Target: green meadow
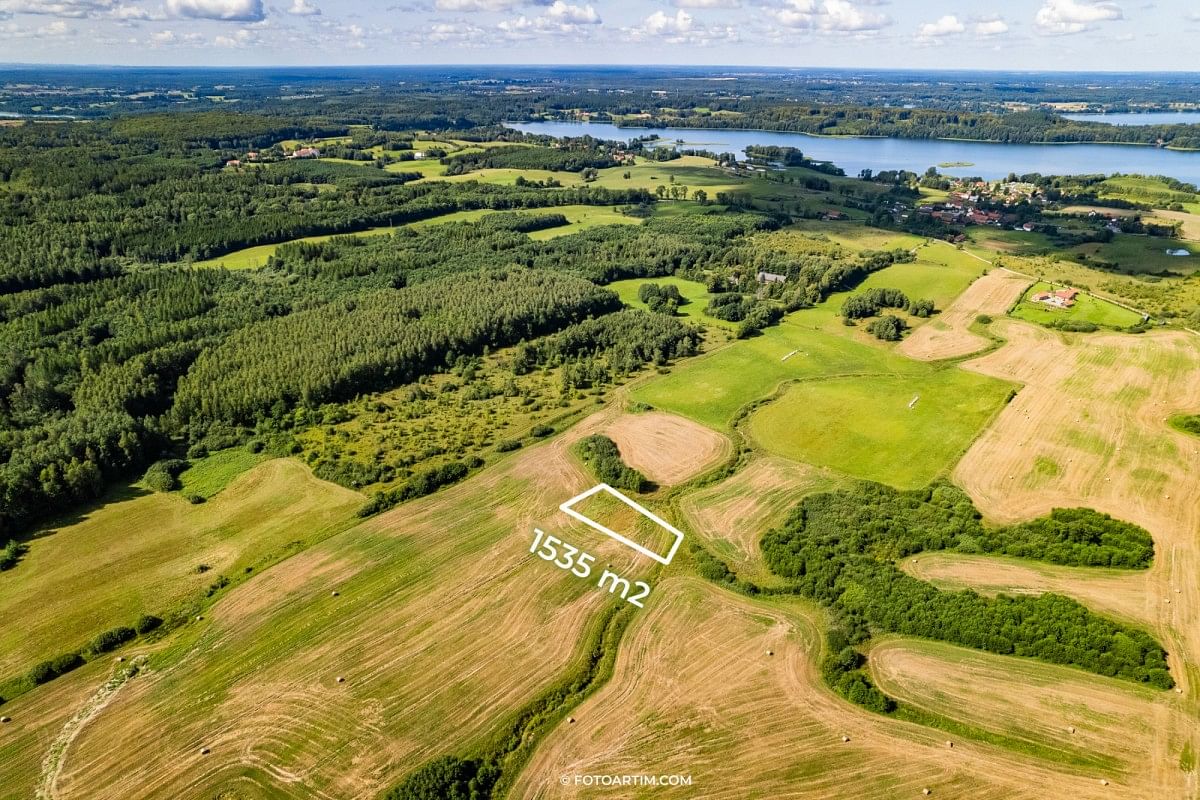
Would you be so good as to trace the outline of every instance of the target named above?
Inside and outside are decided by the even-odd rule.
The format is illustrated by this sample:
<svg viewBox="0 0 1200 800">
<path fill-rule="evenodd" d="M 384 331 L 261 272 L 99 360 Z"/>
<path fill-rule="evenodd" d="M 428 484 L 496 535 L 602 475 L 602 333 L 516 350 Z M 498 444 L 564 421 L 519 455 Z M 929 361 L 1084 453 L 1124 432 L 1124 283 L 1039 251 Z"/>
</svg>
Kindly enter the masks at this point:
<svg viewBox="0 0 1200 800">
<path fill-rule="evenodd" d="M 792 459 L 826 467 L 851 476 L 885 483 L 901 488 L 922 487 L 951 467 L 1004 402 L 1011 388 L 1007 383 L 951 367 L 919 374 L 836 378 L 799 382 L 751 416 L 746 430 L 754 442 L 765 450 Z"/>
<path fill-rule="evenodd" d="M 633 393 L 635 400 L 685 416 L 715 429 L 728 430 L 738 412 L 754 401 L 764 400 L 782 388 L 782 393 L 752 412 L 744 429 L 754 443 L 762 449 L 794 460 L 834 469 L 845 474 L 905 487 L 922 486 L 949 468 L 978 432 L 1003 405 L 1012 387 L 1004 382 L 951 367 L 937 367 L 900 356 L 890 346 L 871 339 L 860 328 L 843 326 L 838 310 L 849 293 L 840 293 L 811 309 L 797 311 L 758 336 L 734 342 L 641 384 Z M 942 308 L 979 276 L 984 264 L 953 248 L 922 248 L 918 262 L 896 265 L 871 275 L 854 293 L 876 286 L 899 288 L 915 297 L 929 297 Z M 627 281 L 619 289 L 636 294 L 637 281 Z"/>
<path fill-rule="evenodd" d="M 1143 320 L 1141 315 L 1093 295 L 1081 293 L 1077 296 L 1075 306 L 1066 309 L 1053 307 L 1030 300 L 1032 296 L 1040 292 L 1054 290 L 1062 287 L 1045 282 L 1037 282 L 1028 290 L 1012 313 L 1014 317 L 1038 324 L 1049 325 L 1066 320 L 1074 322 L 1089 323 L 1106 328 L 1126 328 L 1138 324 Z"/>
<path fill-rule="evenodd" d="M 606 287 L 617 292 L 622 302 L 631 307 L 645 310 L 647 306 L 638 297 L 639 288 L 644 284 L 649 283 L 660 286 L 675 286 L 684 298 L 691 301 L 678 309 L 678 316 L 720 327 L 732 329 L 736 324 L 708 316 L 704 311 L 712 296 L 703 284 L 678 277 L 671 276 L 659 278 L 637 278 L 613 282 Z"/>
</svg>

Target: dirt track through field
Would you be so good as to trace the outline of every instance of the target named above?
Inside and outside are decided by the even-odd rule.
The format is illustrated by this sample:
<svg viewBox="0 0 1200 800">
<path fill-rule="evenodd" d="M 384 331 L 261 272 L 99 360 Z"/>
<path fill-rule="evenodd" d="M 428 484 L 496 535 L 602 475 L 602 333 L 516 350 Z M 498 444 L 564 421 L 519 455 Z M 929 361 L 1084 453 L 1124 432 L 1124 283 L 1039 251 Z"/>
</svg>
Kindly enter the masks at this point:
<svg viewBox="0 0 1200 800">
<path fill-rule="evenodd" d="M 917 360 L 930 361 L 961 357 L 982 350 L 990 344 L 989 340 L 970 331 L 969 327 L 980 314 L 1003 315 L 1030 283 L 1029 279 L 1003 268 L 994 268 L 974 282 L 942 312 L 918 328 L 897 347 L 897 352 Z"/>
<path fill-rule="evenodd" d="M 816 668 L 819 614 L 805 606 L 750 601 L 690 577 L 662 582 L 655 601 L 635 623 L 621 649 L 613 679 L 547 736 L 510 796 L 521 799 L 662 797 L 743 800 L 746 796 L 781 798 L 918 798 L 927 786 L 935 797 L 983 799 L 1134 797 L 1116 782 L 1103 788 L 1095 775 L 1055 769 L 1052 761 L 1015 756 L 995 747 L 966 742 L 947 750 L 943 733 L 870 714 L 826 692 Z M 690 775 L 691 786 L 624 787 L 576 785 L 577 775 Z"/>
<path fill-rule="evenodd" d="M 990 519 L 999 523 L 1026 520 L 1059 507 L 1091 507 L 1145 527 L 1155 537 L 1156 557 L 1139 595 L 1122 603 L 1147 621 L 1168 650 L 1170 666 L 1183 694 L 1161 693 L 1152 712 L 1160 716 L 1155 749 L 1146 769 L 1160 776 L 1179 771 L 1180 743 L 1191 741 L 1192 752 L 1200 752 L 1200 689 L 1196 665 L 1200 663 L 1200 464 L 1200 440 L 1170 429 L 1166 419 L 1174 412 L 1200 409 L 1200 338 L 1183 332 L 1160 332 L 1142 335 L 1102 334 L 1069 337 L 1013 320 L 996 323 L 1009 344 L 964 366 L 1026 385 L 960 462 L 953 475 Z M 1166 712 L 1181 703 L 1190 717 L 1190 728 L 1180 728 Z M 1194 771 L 1184 797 L 1200 796 Z"/>
<path fill-rule="evenodd" d="M 673 414 L 655 411 L 642 413 L 621 415 L 605 428 L 604 433 L 616 443 L 625 462 L 659 484 L 674 485 L 696 475 L 706 467 L 714 465 L 729 451 L 731 444 L 726 437 L 704 426 Z"/>
</svg>

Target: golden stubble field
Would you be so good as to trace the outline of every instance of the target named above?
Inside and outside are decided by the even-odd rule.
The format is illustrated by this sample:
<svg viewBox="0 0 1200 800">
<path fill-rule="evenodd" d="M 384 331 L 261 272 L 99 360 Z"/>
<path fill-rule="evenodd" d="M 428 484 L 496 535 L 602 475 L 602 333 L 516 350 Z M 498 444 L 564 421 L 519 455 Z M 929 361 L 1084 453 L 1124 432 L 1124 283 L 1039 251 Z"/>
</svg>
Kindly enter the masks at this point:
<svg viewBox="0 0 1200 800">
<path fill-rule="evenodd" d="M 150 653 L 149 666 L 82 721 L 70 718 L 94 702 L 98 689 L 118 667 L 111 661 L 98 662 L 4 706 L 13 719 L 0 742 L 0 796 L 33 796 L 36 786 L 54 798 L 262 797 L 331 798 L 374 796 L 432 757 L 465 751 L 495 733 L 503 722 L 582 658 L 580 646 L 609 595 L 528 553 L 535 524 L 582 547 L 629 579 L 643 577 L 645 567 L 632 552 L 558 513 L 557 504 L 593 484 L 569 451 L 578 438 L 615 425 L 626 432 L 637 428 L 608 408 L 544 445 L 521 451 L 474 479 L 371 519 L 294 556 L 237 587 L 167 644 Z M 667 426 L 674 434 L 629 442 L 631 460 L 689 453 L 699 426 L 683 421 Z M 710 433 L 715 458 L 727 448 L 723 438 Z M 652 419 L 657 431 L 672 419 Z"/>
<path fill-rule="evenodd" d="M 968 491 L 982 512 L 995 522 L 1013 522 L 1044 514 L 1056 507 L 1088 506 L 1146 527 L 1155 538 L 1156 556 L 1148 574 L 1123 582 L 1110 602 L 1100 604 L 1142 622 L 1164 642 L 1179 691 L 1159 694 L 1145 711 L 1155 719 L 1154 744 L 1144 766 L 1152 785 L 1182 792 L 1157 796 L 1197 796 L 1196 771 L 1181 774 L 1187 753 L 1200 752 L 1200 579 L 1200 441 L 1171 429 L 1166 420 L 1172 413 L 1200 409 L 1200 339 L 1186 332 L 1158 332 L 1138 336 L 1107 334 L 1069 337 L 1009 319 L 997 325 L 1008 344 L 964 366 L 985 374 L 1021 382 L 1025 386 L 968 452 L 954 471 L 954 479 Z M 942 578 L 973 583 L 974 563 L 965 559 L 957 570 L 940 569 Z M 1084 600 L 1092 589 L 1078 592 Z"/>
</svg>

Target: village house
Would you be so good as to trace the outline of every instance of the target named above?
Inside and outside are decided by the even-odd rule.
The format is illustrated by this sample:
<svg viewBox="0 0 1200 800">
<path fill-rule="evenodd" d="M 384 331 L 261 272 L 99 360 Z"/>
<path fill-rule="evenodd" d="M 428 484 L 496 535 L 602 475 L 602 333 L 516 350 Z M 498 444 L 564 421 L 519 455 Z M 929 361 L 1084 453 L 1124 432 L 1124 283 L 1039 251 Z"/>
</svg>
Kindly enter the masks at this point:
<svg viewBox="0 0 1200 800">
<path fill-rule="evenodd" d="M 822 219 L 829 221 L 839 221 L 848 219 L 848 215 L 843 212 L 835 209 L 828 209 L 823 212 Z"/>
<path fill-rule="evenodd" d="M 298 159 L 319 158 L 320 156 L 320 150 L 314 147 L 303 147 L 294 151 L 289 157 Z"/>
<path fill-rule="evenodd" d="M 763 271 L 759 271 L 756 276 L 756 280 L 760 283 L 782 283 L 786 282 L 786 276 L 781 274 L 772 273 Z"/>
<path fill-rule="evenodd" d="M 1069 308 L 1075 305 L 1075 300 L 1079 291 L 1071 288 L 1066 288 L 1061 290 L 1039 292 L 1031 297 L 1032 301 L 1059 308 Z"/>
</svg>

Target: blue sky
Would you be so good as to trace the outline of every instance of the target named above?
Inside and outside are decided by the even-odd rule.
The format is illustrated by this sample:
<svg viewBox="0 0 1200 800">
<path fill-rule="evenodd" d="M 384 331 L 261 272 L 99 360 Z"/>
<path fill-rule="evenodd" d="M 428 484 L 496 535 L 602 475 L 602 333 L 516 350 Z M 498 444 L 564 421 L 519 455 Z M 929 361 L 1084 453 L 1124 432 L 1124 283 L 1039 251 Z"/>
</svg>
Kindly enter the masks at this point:
<svg viewBox="0 0 1200 800">
<path fill-rule="evenodd" d="M 214 65 L 488 63 L 695 64 L 802 66 L 972 68 L 1035 70 L 1200 70 L 1194 44 L 1200 31 L 1200 6 L 1190 0 L 1014 0 L 1004 3 L 963 0 L 497 0 L 51 0 L 0 0 L 0 62 Z"/>
</svg>

